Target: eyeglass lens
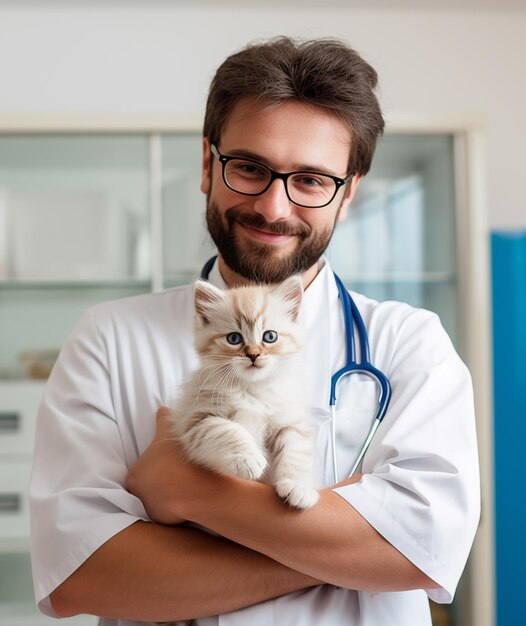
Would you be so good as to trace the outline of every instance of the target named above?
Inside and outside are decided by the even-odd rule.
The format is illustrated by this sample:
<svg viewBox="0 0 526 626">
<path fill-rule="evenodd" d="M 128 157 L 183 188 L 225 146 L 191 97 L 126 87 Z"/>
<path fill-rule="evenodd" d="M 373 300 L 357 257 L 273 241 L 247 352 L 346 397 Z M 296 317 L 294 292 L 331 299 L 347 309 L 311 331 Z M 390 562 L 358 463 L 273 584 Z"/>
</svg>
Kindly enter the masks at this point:
<svg viewBox="0 0 526 626">
<path fill-rule="evenodd" d="M 336 193 L 337 187 L 336 183 L 331 177 L 316 173 L 306 172 L 295 172 L 285 180 L 289 197 L 295 203 L 309 207 L 315 207 L 324 205 L 330 202 Z M 256 195 L 263 192 L 268 185 L 272 175 L 270 170 L 264 166 L 253 162 L 240 159 L 231 159 L 226 163 L 224 174 L 228 185 L 234 190 L 241 193 Z"/>
</svg>

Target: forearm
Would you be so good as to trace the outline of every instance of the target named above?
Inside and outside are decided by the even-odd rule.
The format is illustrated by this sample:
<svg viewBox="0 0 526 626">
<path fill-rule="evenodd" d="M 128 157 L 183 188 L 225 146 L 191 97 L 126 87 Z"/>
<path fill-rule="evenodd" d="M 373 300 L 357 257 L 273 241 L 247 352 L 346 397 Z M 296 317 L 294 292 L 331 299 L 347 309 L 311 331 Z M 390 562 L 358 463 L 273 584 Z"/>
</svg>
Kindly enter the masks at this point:
<svg viewBox="0 0 526 626">
<path fill-rule="evenodd" d="M 222 487 L 206 497 L 206 506 L 200 507 L 193 503 L 192 510 L 186 512 L 191 519 L 234 541 L 261 553 L 295 570 L 301 571 L 310 576 L 346 588 L 371 591 L 396 591 L 420 588 L 430 588 L 438 586 L 391 545 L 351 506 L 332 490 L 324 490 L 318 503 L 311 509 L 304 511 L 289 510 L 279 499 L 269 485 L 242 480 L 234 477 L 222 477 Z"/>
<path fill-rule="evenodd" d="M 254 481 L 244 480 L 231 475 L 219 475 L 185 461 L 177 443 L 167 437 L 169 423 L 161 409 L 157 414 L 158 425 L 155 440 L 133 466 L 125 481 L 129 491 L 141 499 L 151 519 L 170 524 L 181 518 L 193 521 L 235 542 L 315 579 L 350 589 L 373 591 L 394 591 L 438 587 L 435 583 L 424 574 L 389 543 L 346 501 L 330 489 L 322 491 L 319 501 L 313 508 L 302 511 L 291 510 L 278 498 L 272 486 Z M 361 477 L 355 476 L 345 482 L 356 482 Z"/>
<path fill-rule="evenodd" d="M 81 567 L 51 594 L 51 602 L 56 612 L 63 617 L 83 613 L 141 621 L 165 621 L 189 619 L 228 612 L 319 583 L 305 575 L 294 571 L 258 553 L 220 537 L 216 537 L 192 528 L 165 526 L 151 523 L 137 522 L 120 532 L 94 552 Z"/>
</svg>

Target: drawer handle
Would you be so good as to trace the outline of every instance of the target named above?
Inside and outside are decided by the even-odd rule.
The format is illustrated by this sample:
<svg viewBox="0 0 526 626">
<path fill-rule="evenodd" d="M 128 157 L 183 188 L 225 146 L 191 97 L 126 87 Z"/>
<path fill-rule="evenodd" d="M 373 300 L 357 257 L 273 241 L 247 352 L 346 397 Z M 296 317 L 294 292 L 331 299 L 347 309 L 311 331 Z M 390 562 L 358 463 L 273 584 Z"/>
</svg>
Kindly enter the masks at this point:
<svg viewBox="0 0 526 626">
<path fill-rule="evenodd" d="M 0 412 L 0 434 L 5 433 L 14 432 L 20 429 L 21 417 L 19 413 L 15 412 Z"/>
<path fill-rule="evenodd" d="M 0 514 L 5 513 L 16 513 L 20 512 L 21 508 L 21 499 L 19 494 L 3 493 L 5 494 L 0 494 Z"/>
</svg>

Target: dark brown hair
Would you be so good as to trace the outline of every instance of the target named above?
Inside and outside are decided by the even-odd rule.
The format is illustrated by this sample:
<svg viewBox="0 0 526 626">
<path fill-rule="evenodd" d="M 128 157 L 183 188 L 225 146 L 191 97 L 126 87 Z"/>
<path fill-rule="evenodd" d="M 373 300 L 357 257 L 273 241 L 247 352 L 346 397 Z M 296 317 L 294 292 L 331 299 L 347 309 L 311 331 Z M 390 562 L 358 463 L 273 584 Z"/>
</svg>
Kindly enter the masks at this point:
<svg viewBox="0 0 526 626">
<path fill-rule="evenodd" d="M 383 132 L 384 122 L 378 101 L 374 93 L 377 83 L 377 73 L 359 54 L 339 40 L 327 39 L 301 41 L 280 37 L 263 43 L 252 44 L 227 58 L 217 71 L 212 81 L 207 102 L 203 133 L 213 144 L 218 144 L 224 127 L 234 107 L 239 100 L 246 97 L 252 98 L 264 108 L 275 106 L 289 100 L 305 102 L 327 109 L 349 128 L 351 135 L 349 171 L 364 175 L 369 171 L 377 140 Z"/>
</svg>

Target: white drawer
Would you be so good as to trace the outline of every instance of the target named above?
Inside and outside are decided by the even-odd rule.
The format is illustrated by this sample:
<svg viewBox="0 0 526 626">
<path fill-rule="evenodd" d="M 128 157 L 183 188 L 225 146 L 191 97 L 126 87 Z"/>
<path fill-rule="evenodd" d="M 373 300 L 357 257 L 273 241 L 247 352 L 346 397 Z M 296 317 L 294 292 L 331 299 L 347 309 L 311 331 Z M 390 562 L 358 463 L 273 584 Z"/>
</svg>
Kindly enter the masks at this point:
<svg viewBox="0 0 526 626">
<path fill-rule="evenodd" d="M 16 381 L 0 382 L 0 456 L 6 455 L 32 454 L 35 431 L 36 414 L 43 393 L 45 382 Z"/>
<path fill-rule="evenodd" d="M 0 539 L 29 538 L 30 531 L 28 501 L 27 495 L 31 469 L 31 460 L 14 460 L 10 461 L 0 460 Z"/>
</svg>

